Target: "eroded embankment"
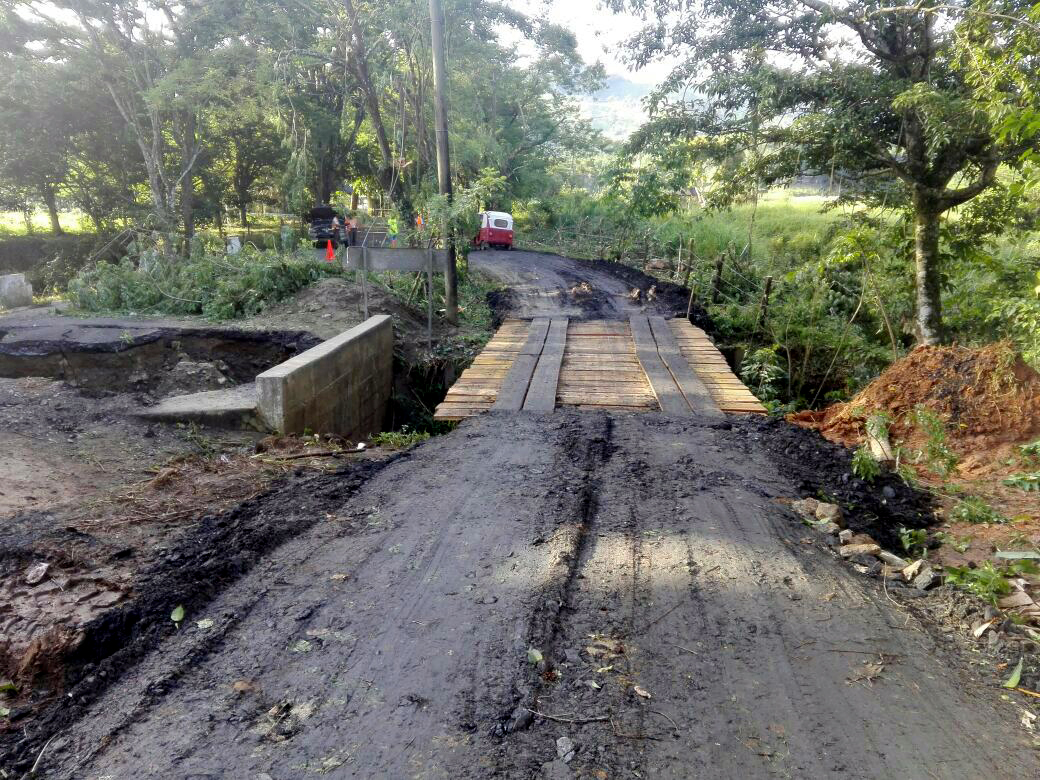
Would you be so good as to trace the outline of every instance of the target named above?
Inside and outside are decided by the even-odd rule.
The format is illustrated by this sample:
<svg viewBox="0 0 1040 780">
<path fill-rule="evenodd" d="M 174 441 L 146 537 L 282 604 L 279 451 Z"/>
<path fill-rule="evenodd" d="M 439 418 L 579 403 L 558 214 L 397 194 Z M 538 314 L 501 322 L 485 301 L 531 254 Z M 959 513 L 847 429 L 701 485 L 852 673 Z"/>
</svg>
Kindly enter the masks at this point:
<svg viewBox="0 0 1040 780">
<path fill-rule="evenodd" d="M 0 675 L 14 681 L 21 694 L 0 736 L 0 753 L 16 772 L 30 767 L 34 750 L 61 728 L 77 719 L 107 686 L 181 627 L 170 618 L 175 608 L 183 607 L 185 615 L 197 615 L 218 594 L 249 571 L 260 559 L 288 539 L 299 535 L 324 518 L 324 507 L 351 497 L 364 482 L 400 455 L 386 459 L 358 463 L 332 474 L 299 473 L 289 477 L 262 495 L 245 502 L 230 511 L 202 517 L 156 555 L 153 562 L 134 577 L 130 598 L 82 626 L 55 630 L 35 642 L 34 648 L 18 653 L 17 658 L 0 647 Z M 0 568 L 18 570 L 26 560 L 21 544 L 9 536 L 0 540 Z"/>
<path fill-rule="evenodd" d="M 57 322 L 57 317 L 25 327 L 10 324 L 0 331 L 0 377 L 42 377 L 63 380 L 87 393 L 153 392 L 160 389 L 185 392 L 201 388 L 177 386 L 165 387 L 167 377 L 179 370 L 184 376 L 181 384 L 192 382 L 190 372 L 207 371 L 230 385 L 252 382 L 257 374 L 321 342 L 314 335 L 301 331 L 274 331 L 258 332 L 224 328 L 186 328 L 124 324 Z"/>
</svg>

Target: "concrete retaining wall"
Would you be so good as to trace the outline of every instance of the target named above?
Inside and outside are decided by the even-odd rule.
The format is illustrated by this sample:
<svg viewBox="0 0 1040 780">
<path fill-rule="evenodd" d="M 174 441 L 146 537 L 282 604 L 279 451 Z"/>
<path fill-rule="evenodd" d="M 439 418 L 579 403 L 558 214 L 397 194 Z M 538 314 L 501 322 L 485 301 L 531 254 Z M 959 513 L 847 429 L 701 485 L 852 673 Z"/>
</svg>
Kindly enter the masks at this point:
<svg viewBox="0 0 1040 780">
<path fill-rule="evenodd" d="M 263 420 L 274 429 L 283 433 L 303 433 L 305 429 L 312 432 L 337 434 L 349 438 L 362 438 L 380 430 L 391 394 L 393 354 L 393 332 L 391 316 L 376 315 L 357 326 L 257 376 L 258 410 Z"/>
</svg>

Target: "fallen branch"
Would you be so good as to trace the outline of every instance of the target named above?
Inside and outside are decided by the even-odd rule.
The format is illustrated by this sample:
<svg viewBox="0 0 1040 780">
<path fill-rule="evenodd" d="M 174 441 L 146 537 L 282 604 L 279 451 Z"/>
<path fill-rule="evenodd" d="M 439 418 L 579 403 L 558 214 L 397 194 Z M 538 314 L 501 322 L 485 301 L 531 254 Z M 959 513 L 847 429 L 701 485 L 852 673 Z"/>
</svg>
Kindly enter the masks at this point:
<svg viewBox="0 0 1040 780">
<path fill-rule="evenodd" d="M 676 722 L 669 716 L 663 712 L 654 709 L 650 709 L 649 712 L 659 715 L 667 720 L 672 726 L 675 732 L 679 734 L 679 728 Z"/>
<path fill-rule="evenodd" d="M 530 712 L 536 716 L 556 722 L 571 724 L 578 724 L 576 725 L 598 722 L 612 722 L 609 716 L 595 716 L 587 718 L 571 718 L 563 716 L 557 716 L 551 715 L 534 710 L 530 708 L 523 708 Z"/>
</svg>

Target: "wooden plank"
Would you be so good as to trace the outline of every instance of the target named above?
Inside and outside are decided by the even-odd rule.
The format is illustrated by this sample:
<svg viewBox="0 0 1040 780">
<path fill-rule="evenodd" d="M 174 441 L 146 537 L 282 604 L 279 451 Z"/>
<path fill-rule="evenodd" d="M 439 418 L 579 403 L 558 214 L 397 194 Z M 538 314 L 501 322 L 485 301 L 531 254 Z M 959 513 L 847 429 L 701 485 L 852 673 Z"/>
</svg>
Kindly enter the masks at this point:
<svg viewBox="0 0 1040 780">
<path fill-rule="evenodd" d="M 662 411 L 668 414 L 689 416 L 692 412 L 674 379 L 662 360 L 652 333 L 648 318 L 644 316 L 632 316 L 630 323 L 637 356 L 645 372 Z"/>
<path fill-rule="evenodd" d="M 710 394 L 709 390 L 694 373 L 686 359 L 682 354 L 671 330 L 661 316 L 648 317 L 649 327 L 657 344 L 658 353 L 671 374 L 690 407 L 695 412 L 711 417 L 720 417 L 722 413 Z"/>
<path fill-rule="evenodd" d="M 518 411 L 522 409 L 550 327 L 550 320 L 546 318 L 536 318 L 530 323 L 527 339 L 502 383 L 498 396 L 493 407 L 497 411 Z"/>
<path fill-rule="evenodd" d="M 526 411 L 554 411 L 556 403 L 556 393 L 567 336 L 568 318 L 552 318 L 543 349 L 534 372 L 523 408 Z"/>
</svg>

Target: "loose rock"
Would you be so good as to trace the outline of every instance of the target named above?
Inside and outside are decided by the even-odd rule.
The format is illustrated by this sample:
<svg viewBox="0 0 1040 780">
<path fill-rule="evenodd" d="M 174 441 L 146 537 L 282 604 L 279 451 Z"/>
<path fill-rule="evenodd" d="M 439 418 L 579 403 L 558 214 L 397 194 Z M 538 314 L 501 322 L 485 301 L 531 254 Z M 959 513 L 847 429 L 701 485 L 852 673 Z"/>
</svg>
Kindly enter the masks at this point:
<svg viewBox="0 0 1040 780">
<path fill-rule="evenodd" d="M 860 555 L 864 555 L 877 556 L 880 551 L 880 547 L 876 544 L 849 544 L 840 548 L 839 552 L 842 557 L 849 558 Z"/>
<path fill-rule="evenodd" d="M 924 567 L 916 577 L 912 581 L 913 586 L 919 590 L 926 590 L 936 583 L 937 577 L 931 567 Z"/>
<path fill-rule="evenodd" d="M 821 522 L 833 523 L 841 527 L 845 526 L 842 510 L 838 505 L 834 504 L 820 502 L 817 506 L 815 514 L 816 519 Z"/>
<path fill-rule="evenodd" d="M 558 758 L 565 763 L 569 763 L 574 757 L 576 750 L 576 744 L 568 737 L 564 736 L 557 739 L 556 745 Z"/>
<path fill-rule="evenodd" d="M 902 558 L 894 554 L 884 550 L 882 550 L 877 556 L 885 563 L 900 570 L 904 569 L 908 566 L 908 562 Z"/>
<path fill-rule="evenodd" d="M 912 581 L 918 574 L 924 565 L 924 559 L 920 559 L 908 565 L 903 571 L 904 579 L 908 582 Z"/>
<path fill-rule="evenodd" d="M 792 508 L 805 520 L 811 522 L 816 521 L 816 512 L 820 502 L 812 498 L 807 498 L 792 502 Z"/>
<path fill-rule="evenodd" d="M 50 564 L 46 562 L 38 562 L 33 564 L 26 570 L 25 577 L 25 582 L 29 585 L 37 585 L 45 579 L 49 571 Z"/>
</svg>

